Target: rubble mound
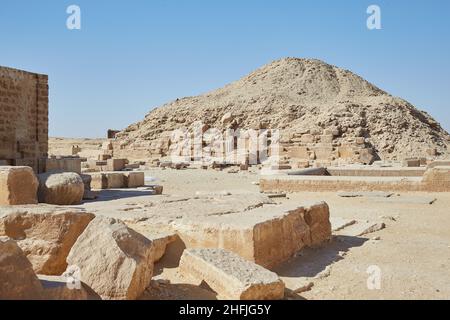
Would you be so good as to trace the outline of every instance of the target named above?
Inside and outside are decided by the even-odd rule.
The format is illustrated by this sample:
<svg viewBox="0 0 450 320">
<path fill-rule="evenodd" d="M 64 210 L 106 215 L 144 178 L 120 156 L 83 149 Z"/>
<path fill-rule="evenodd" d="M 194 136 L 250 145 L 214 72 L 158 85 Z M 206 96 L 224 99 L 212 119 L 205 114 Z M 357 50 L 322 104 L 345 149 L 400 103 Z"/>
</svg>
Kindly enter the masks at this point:
<svg viewBox="0 0 450 320">
<path fill-rule="evenodd" d="M 166 155 L 170 146 L 170 135 L 173 130 L 185 127 L 189 128 L 197 121 L 201 121 L 210 128 L 280 129 L 284 145 L 295 145 L 303 135 L 311 135 L 313 143 L 325 142 L 320 137 L 324 135 L 333 135 L 326 142 L 332 142 L 334 147 L 354 142 L 358 137 L 361 144 L 378 158 L 385 160 L 398 160 L 418 156 L 438 158 L 448 156 L 449 152 L 450 136 L 429 114 L 416 108 L 405 100 L 390 95 L 353 73 L 315 59 L 284 58 L 266 65 L 241 79 L 222 88 L 199 96 L 182 98 L 152 110 L 143 121 L 131 125 L 117 135 L 115 154 L 125 153 L 129 158 L 148 159 Z M 335 159 L 341 157 L 337 151 L 332 155 Z"/>
</svg>

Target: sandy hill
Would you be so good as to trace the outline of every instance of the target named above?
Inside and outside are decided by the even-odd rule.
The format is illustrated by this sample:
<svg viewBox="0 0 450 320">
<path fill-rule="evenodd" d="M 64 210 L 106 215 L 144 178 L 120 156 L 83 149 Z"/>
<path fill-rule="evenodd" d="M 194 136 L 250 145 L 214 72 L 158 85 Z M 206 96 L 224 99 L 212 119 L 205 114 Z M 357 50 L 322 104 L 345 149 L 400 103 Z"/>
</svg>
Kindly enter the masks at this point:
<svg viewBox="0 0 450 320">
<path fill-rule="evenodd" d="M 285 142 L 294 134 L 321 132 L 325 129 L 337 130 L 340 137 L 365 137 L 379 157 L 383 159 L 401 159 L 407 157 L 426 156 L 430 149 L 435 149 L 437 156 L 447 156 L 449 151 L 450 135 L 427 113 L 419 110 L 405 100 L 390 95 L 353 73 L 317 60 L 293 58 L 285 58 L 266 65 L 241 79 L 222 88 L 199 96 L 179 99 L 155 109 L 148 114 L 143 121 L 130 126 L 118 135 L 118 142 L 123 150 L 142 150 L 150 148 L 160 147 L 157 142 L 170 131 L 182 127 L 188 127 L 194 122 L 200 120 L 211 127 L 222 128 L 233 126 L 243 128 L 274 128 L 281 129 Z M 232 114 L 232 120 L 224 121 L 223 116 Z"/>
</svg>

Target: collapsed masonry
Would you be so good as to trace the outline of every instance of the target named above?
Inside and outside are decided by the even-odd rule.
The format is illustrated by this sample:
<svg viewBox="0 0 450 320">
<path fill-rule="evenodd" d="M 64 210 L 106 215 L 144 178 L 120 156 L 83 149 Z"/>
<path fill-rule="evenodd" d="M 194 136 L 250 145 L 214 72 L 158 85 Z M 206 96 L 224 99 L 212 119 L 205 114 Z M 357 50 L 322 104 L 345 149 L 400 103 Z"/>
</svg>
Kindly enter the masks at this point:
<svg viewBox="0 0 450 320">
<path fill-rule="evenodd" d="M 182 98 L 151 111 L 141 122 L 131 125 L 117 135 L 114 144 L 114 156 L 149 162 L 169 156 L 175 142 L 171 137 L 174 130 L 183 129 L 196 130 L 197 121 L 203 122 L 202 131 L 217 130 L 222 133 L 229 129 L 280 130 L 280 152 L 290 166 L 297 167 L 339 165 L 343 163 L 354 163 L 369 164 L 378 159 L 400 161 L 411 157 L 446 158 L 449 154 L 450 135 L 428 114 L 419 110 L 405 100 L 391 96 L 353 73 L 317 60 L 286 58 L 271 63 L 224 87 L 198 96 Z M 207 134 L 201 145 L 209 144 L 212 134 Z M 218 138 L 216 143 L 225 144 Z"/>
</svg>

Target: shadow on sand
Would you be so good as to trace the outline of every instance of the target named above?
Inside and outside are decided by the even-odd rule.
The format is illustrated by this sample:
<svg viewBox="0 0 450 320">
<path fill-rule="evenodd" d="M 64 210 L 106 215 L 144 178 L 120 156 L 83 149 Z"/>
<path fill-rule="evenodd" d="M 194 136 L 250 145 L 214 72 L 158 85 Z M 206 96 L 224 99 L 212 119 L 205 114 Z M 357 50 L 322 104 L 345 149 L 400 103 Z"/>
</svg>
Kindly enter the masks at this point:
<svg viewBox="0 0 450 320">
<path fill-rule="evenodd" d="M 145 196 L 154 196 L 153 192 L 150 190 L 123 189 L 122 189 L 109 189 L 105 190 L 100 191 L 97 199 L 93 200 L 86 200 L 82 202 L 84 203 L 88 203 L 104 201 L 118 200 L 119 199 L 129 198 Z"/>
<path fill-rule="evenodd" d="M 334 236 L 332 242 L 320 248 L 302 250 L 299 255 L 273 269 L 280 277 L 314 277 L 318 275 L 330 265 L 340 260 L 344 259 L 340 253 L 345 252 L 354 247 L 361 247 L 368 239 L 359 237 L 347 236 Z"/>
</svg>

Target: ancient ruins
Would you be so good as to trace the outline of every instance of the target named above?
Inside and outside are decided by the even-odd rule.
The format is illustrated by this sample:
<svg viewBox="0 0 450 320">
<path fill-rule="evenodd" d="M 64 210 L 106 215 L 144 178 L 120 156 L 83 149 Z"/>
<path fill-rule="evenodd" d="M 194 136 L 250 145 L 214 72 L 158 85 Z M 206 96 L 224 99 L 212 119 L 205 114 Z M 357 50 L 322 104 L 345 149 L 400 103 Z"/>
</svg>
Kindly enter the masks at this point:
<svg viewBox="0 0 450 320">
<path fill-rule="evenodd" d="M 423 291 L 434 297 L 449 296 L 450 287 L 431 275 L 446 272 L 450 193 L 450 135 L 430 116 L 403 100 L 392 96 L 352 73 L 317 60 L 289 58 L 276 61 L 225 87 L 196 97 L 182 98 L 151 111 L 144 120 L 121 131 L 111 129 L 100 139 L 72 139 L 48 137 L 48 76 L 0 67 L 0 284 L 0 299 L 97 300 L 222 299 L 249 300 L 346 298 L 397 298 L 403 295 L 420 298 Z M 379 267 L 391 280 L 383 292 L 367 289 L 367 272 Z M 409 257 L 436 262 L 415 264 Z M 420 276 L 425 278 L 426 286 L 415 280 Z"/>
</svg>

